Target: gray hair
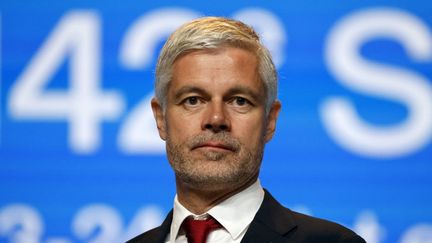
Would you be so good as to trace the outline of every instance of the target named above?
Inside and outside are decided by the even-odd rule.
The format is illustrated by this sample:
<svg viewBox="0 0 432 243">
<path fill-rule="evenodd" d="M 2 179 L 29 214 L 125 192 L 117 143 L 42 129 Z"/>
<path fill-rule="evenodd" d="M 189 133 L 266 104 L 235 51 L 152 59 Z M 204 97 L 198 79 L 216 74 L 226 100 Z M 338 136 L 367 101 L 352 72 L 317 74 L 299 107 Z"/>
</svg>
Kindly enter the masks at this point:
<svg viewBox="0 0 432 243">
<path fill-rule="evenodd" d="M 258 63 L 258 71 L 260 78 L 264 85 L 266 93 L 266 112 L 270 111 L 270 109 L 277 97 L 277 73 L 269 51 L 260 41 L 259 37 L 255 31 L 249 26 L 239 21 L 234 20 L 221 17 L 204 17 L 192 21 L 183 25 L 171 34 L 162 49 L 159 56 L 156 68 L 155 95 L 157 99 L 165 111 L 167 90 L 172 77 L 172 68 L 175 61 L 181 56 L 197 50 L 212 49 L 216 49 L 224 46 L 228 46 L 240 48 L 250 51 L 257 57 Z"/>
</svg>

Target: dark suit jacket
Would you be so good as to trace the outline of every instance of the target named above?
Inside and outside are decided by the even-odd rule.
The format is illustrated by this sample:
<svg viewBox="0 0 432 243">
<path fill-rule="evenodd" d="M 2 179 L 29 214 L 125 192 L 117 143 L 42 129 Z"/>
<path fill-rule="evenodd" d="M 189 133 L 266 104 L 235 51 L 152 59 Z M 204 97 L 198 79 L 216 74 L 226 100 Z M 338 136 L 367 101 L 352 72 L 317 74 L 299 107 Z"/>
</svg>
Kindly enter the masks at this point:
<svg viewBox="0 0 432 243">
<path fill-rule="evenodd" d="M 350 230 L 340 225 L 335 223 L 294 212 L 284 207 L 280 204 L 265 190 L 265 196 L 262 204 L 254 218 L 241 242 L 244 243 L 254 242 L 259 243 L 334 243 L 366 243 L 363 239 Z M 144 233 L 127 242 L 128 243 L 164 243 L 166 237 L 169 233 L 172 219 L 172 210 L 160 226 Z"/>
</svg>

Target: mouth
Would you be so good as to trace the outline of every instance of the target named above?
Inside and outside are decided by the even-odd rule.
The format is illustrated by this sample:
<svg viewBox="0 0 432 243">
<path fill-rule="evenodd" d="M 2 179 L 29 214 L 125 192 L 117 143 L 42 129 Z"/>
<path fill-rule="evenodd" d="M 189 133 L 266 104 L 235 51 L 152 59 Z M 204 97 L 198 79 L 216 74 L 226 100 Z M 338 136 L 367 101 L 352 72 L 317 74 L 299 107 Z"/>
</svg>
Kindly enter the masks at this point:
<svg viewBox="0 0 432 243">
<path fill-rule="evenodd" d="M 222 152 L 235 152 L 235 150 L 233 146 L 220 142 L 206 142 L 204 143 L 203 143 L 193 147 L 192 150 L 197 150 L 195 149 L 204 150 L 208 150 Z"/>
</svg>

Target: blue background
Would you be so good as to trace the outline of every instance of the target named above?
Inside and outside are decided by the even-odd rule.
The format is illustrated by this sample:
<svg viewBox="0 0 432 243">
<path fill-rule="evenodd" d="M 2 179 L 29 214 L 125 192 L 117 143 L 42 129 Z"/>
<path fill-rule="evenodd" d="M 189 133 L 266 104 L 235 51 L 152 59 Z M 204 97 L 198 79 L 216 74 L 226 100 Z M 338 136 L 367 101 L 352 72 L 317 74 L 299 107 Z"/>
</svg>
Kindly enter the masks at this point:
<svg viewBox="0 0 432 243">
<path fill-rule="evenodd" d="M 407 154 L 381 158 L 353 152 L 337 143 L 327 131 L 319 110 L 327 97 L 344 96 L 353 102 L 361 119 L 383 128 L 404 122 L 411 112 L 403 103 L 381 97 L 372 97 L 341 85 L 325 60 L 326 40 L 332 29 L 344 18 L 361 11 L 382 7 L 403 11 L 419 19 L 432 32 L 432 3 L 427 1 L 218 1 L 213 3 L 204 1 L 155 2 L 145 1 L 23 1 L 3 0 L 0 4 L 1 67 L 0 136 L 0 242 L 121 242 L 160 222 L 171 208 L 175 192 L 173 175 L 163 152 L 128 153 L 119 144 L 119 134 L 125 121 L 141 100 L 151 94 L 156 55 L 163 41 L 157 43 L 151 63 L 140 69 L 128 69 L 121 61 L 121 46 L 128 31 L 139 18 L 164 8 L 180 8 L 206 15 L 232 16 L 237 11 L 253 8 L 267 11 L 280 22 L 284 39 L 278 50 L 283 51 L 279 71 L 279 96 L 283 106 L 275 137 L 267 146 L 260 178 L 263 185 L 283 204 L 294 209 L 341 223 L 355 230 L 370 242 L 403 242 L 404 237 L 424 242 L 432 240 L 432 136 L 421 146 Z M 69 143 L 69 122 L 47 118 L 38 120 L 17 118 L 12 114 L 10 104 L 12 88 L 64 16 L 72 12 L 85 10 L 94 13 L 100 23 L 100 92 L 114 91 L 121 95 L 125 106 L 114 120 L 100 123 L 100 142 L 97 148 L 88 153 L 76 152 Z M 413 61 L 398 42 L 388 38 L 376 38 L 365 43 L 359 51 L 363 58 L 413 72 L 423 76 L 431 88 L 432 70 L 432 58 L 424 62 Z M 66 56 L 43 90 L 70 90 L 70 59 Z M 83 213 L 94 217 L 87 231 L 74 228 L 74 224 L 85 225 L 86 220 L 79 219 Z M 432 104 L 424 104 L 425 109 L 432 109 Z M 96 239 L 109 232 L 105 238 Z"/>
</svg>

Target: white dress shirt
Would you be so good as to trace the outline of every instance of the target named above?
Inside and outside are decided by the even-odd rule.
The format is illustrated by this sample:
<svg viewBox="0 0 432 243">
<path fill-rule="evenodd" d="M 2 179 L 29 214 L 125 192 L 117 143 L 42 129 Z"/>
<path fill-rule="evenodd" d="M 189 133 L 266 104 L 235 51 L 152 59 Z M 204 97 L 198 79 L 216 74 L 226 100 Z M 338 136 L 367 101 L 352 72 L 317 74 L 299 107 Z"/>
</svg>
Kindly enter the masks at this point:
<svg viewBox="0 0 432 243">
<path fill-rule="evenodd" d="M 223 227 L 215 230 L 210 233 L 207 239 L 207 243 L 214 243 L 218 242 L 222 243 L 239 243 L 244 236 L 249 226 L 262 203 L 264 198 L 264 191 L 258 179 L 256 182 L 244 190 L 234 195 L 210 209 L 209 211 L 201 215 L 195 215 L 180 204 L 176 195 L 174 200 L 173 215 L 170 231 L 165 241 L 167 243 L 187 243 L 187 239 L 184 231 L 180 228 L 183 221 L 187 217 L 192 216 L 196 219 L 205 219 L 210 215 L 218 221 Z"/>
</svg>

